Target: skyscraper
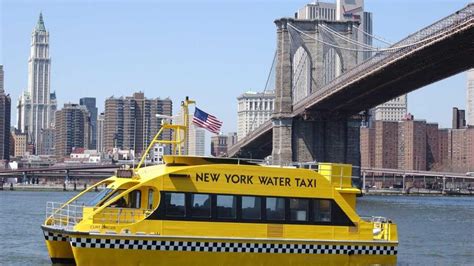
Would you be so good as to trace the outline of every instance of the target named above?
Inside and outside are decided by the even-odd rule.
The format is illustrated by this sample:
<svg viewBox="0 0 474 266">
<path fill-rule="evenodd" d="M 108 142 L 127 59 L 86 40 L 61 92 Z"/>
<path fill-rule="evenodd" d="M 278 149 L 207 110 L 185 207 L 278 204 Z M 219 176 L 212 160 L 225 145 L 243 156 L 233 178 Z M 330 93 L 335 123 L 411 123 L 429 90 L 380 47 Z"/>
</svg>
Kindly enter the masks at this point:
<svg viewBox="0 0 474 266">
<path fill-rule="evenodd" d="M 3 65 L 0 65 L 0 160 L 9 160 L 10 156 L 10 130 L 11 108 L 11 100 L 9 96 L 5 94 L 4 87 L 4 76 Z"/>
<path fill-rule="evenodd" d="M 453 107 L 452 124 L 452 129 L 461 129 L 465 127 L 466 125 L 465 114 L 465 110 L 458 109 L 457 107 Z"/>
<path fill-rule="evenodd" d="M 50 84 L 51 62 L 49 51 L 49 33 L 45 27 L 41 12 L 38 21 L 32 33 L 31 39 L 30 54 L 28 62 L 28 90 L 21 95 L 18 104 L 18 125 L 21 131 L 28 133 L 29 139 L 37 148 L 41 138 L 41 130 L 51 128 L 54 123 L 54 116 L 56 109 L 56 96 L 50 92 Z"/>
<path fill-rule="evenodd" d="M 147 147 L 155 135 L 161 127 L 161 118 L 156 117 L 156 114 L 172 115 L 172 102 L 169 98 L 163 99 L 158 98 L 152 99 L 146 99 L 143 92 L 134 93 L 132 97 L 121 97 L 119 98 L 111 97 L 105 100 L 104 136 L 104 150 L 109 151 L 115 148 L 134 150 L 137 155 L 142 153 Z M 171 140 L 171 131 L 165 130 L 159 139 Z"/>
<path fill-rule="evenodd" d="M 97 149 L 97 120 L 98 110 L 96 106 L 96 98 L 90 97 L 83 97 L 85 98 L 80 98 L 80 100 L 79 104 L 86 107 L 89 112 L 90 126 L 89 130 L 90 130 L 89 134 L 90 138 L 89 145 L 88 149 Z"/>
<path fill-rule="evenodd" d="M 85 106 L 81 106 L 77 104 L 73 104 L 69 103 L 64 105 L 63 109 L 56 111 L 55 138 L 55 152 L 56 156 L 61 157 L 67 156 L 71 153 L 73 148 L 86 148 L 88 145 L 89 135 L 89 113 Z"/>
<path fill-rule="evenodd" d="M 466 103 L 467 121 L 467 125 L 470 126 L 474 126 L 474 69 L 470 69 L 472 70 L 467 71 L 467 92 Z"/>
</svg>

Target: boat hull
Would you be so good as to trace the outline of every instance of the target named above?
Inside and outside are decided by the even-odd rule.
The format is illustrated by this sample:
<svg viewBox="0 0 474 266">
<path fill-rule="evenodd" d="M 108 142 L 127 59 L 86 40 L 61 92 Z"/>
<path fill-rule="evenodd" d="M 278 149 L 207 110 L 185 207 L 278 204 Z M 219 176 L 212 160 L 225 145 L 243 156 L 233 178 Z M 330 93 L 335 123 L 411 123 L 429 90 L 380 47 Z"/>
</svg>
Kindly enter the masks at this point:
<svg viewBox="0 0 474 266">
<path fill-rule="evenodd" d="M 396 261 L 397 247 L 396 243 L 343 242 L 315 241 L 290 241 L 286 240 L 222 239 L 193 238 L 155 237 L 138 237 L 106 235 L 71 235 L 70 242 L 77 265 L 105 264 L 128 265 L 259 265 L 308 265 L 313 264 L 336 265 L 368 265 L 372 264 L 395 265 Z"/>
<path fill-rule="evenodd" d="M 67 264 L 74 264 L 75 262 L 74 257 L 68 236 L 60 231 L 49 228 L 42 226 L 45 242 L 49 255 L 51 259 L 52 263 Z"/>
</svg>

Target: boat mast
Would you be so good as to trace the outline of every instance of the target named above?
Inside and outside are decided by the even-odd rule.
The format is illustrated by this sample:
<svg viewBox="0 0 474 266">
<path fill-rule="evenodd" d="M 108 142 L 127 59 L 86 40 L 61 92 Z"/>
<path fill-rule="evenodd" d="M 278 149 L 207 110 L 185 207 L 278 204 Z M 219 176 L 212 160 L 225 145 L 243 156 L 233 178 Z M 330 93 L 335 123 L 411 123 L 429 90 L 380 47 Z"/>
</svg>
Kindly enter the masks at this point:
<svg viewBox="0 0 474 266">
<path fill-rule="evenodd" d="M 140 161 L 134 170 L 135 174 L 139 170 L 145 161 L 147 156 L 152 148 L 156 143 L 167 144 L 172 145 L 172 153 L 174 154 L 181 155 L 181 144 L 185 142 L 187 135 L 189 123 L 188 124 L 189 114 L 189 105 L 195 104 L 195 100 L 190 100 L 188 96 L 186 96 L 185 100 L 181 102 L 181 106 L 182 114 L 183 121 L 181 125 L 175 124 L 171 124 L 171 121 L 166 119 L 162 119 L 161 124 L 161 128 L 150 143 L 145 152 L 142 156 Z M 159 137 L 165 129 L 169 129 L 173 131 L 172 133 L 173 137 L 172 140 L 158 140 Z"/>
</svg>

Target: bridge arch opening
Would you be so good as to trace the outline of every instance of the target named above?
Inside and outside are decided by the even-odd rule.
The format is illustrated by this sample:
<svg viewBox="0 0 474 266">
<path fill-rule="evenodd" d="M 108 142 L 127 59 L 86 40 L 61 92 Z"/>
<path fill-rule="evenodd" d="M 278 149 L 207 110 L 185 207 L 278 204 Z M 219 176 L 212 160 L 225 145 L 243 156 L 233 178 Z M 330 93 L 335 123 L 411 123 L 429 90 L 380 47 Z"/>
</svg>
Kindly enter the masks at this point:
<svg viewBox="0 0 474 266">
<path fill-rule="evenodd" d="M 326 85 L 337 77 L 341 75 L 343 71 L 343 62 L 341 52 L 332 47 L 327 47 L 329 48 L 325 49 L 323 60 L 323 72 L 324 70 L 323 76 L 323 80 L 322 85 Z"/>
<path fill-rule="evenodd" d="M 306 97 L 311 94 L 311 77 L 312 61 L 309 53 L 305 46 L 300 46 L 296 51 L 293 56 L 292 63 L 292 97 L 293 103 L 297 103 Z"/>
</svg>

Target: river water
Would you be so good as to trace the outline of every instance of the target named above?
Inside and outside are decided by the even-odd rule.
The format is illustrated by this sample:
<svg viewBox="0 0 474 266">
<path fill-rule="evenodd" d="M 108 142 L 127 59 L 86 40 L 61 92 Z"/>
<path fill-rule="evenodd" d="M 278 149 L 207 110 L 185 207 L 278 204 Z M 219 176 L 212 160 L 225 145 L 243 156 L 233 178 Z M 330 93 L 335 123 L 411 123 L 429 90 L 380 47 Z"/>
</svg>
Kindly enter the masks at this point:
<svg viewBox="0 0 474 266">
<path fill-rule="evenodd" d="M 366 196 L 358 199 L 358 213 L 363 216 L 370 216 L 374 215 L 388 217 L 398 224 L 399 238 L 398 265 L 474 265 L 474 197 L 408 196 Z M 51 265 L 44 242 L 40 226 L 45 217 L 45 207 L 47 201 L 63 202 L 73 196 L 74 192 L 30 192 L 0 191 L 0 265 Z"/>
</svg>

